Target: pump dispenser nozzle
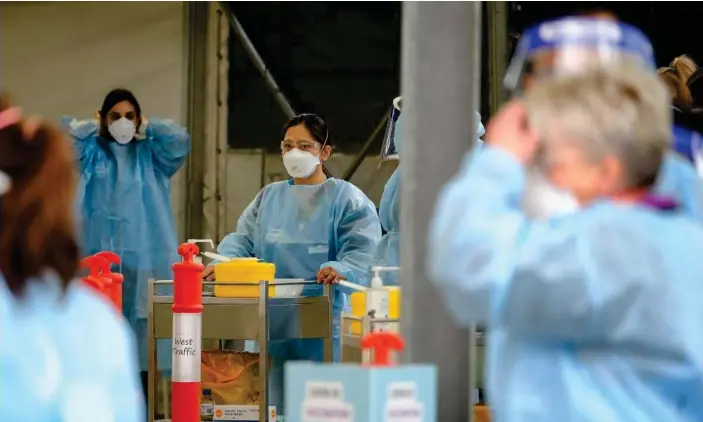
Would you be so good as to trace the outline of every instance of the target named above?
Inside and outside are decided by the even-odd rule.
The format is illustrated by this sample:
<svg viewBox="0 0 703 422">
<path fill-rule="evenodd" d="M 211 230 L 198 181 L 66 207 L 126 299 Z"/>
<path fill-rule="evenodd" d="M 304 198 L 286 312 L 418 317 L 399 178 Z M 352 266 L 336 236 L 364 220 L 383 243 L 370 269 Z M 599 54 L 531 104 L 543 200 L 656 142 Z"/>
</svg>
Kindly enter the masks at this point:
<svg viewBox="0 0 703 422">
<path fill-rule="evenodd" d="M 190 239 L 186 242 L 195 244 L 200 243 L 207 243 L 212 247 L 210 248 L 215 249 L 214 243 L 212 239 Z"/>
<path fill-rule="evenodd" d="M 192 244 L 205 243 L 210 245 L 211 249 L 215 249 L 215 247 L 214 243 L 212 239 L 189 239 L 186 243 Z M 193 261 L 197 263 L 202 264 L 202 257 L 198 256 L 195 256 L 193 260 Z M 202 253 L 205 254 L 207 253 Z"/>
</svg>

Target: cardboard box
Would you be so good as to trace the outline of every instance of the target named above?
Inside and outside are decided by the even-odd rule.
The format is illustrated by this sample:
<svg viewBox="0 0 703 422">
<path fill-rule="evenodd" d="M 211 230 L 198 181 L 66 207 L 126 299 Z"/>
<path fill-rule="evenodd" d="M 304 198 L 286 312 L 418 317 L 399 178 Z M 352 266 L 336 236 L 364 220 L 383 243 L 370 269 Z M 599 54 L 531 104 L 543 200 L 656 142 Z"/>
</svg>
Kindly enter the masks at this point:
<svg viewBox="0 0 703 422">
<path fill-rule="evenodd" d="M 306 422 L 330 420 L 342 422 L 390 422 L 413 421 L 436 422 L 436 400 L 437 382 L 436 367 L 429 365 L 413 365 L 378 367 L 364 367 L 352 364 L 325 364 L 298 361 L 285 363 L 285 390 L 286 412 L 284 416 L 286 422 Z"/>
</svg>

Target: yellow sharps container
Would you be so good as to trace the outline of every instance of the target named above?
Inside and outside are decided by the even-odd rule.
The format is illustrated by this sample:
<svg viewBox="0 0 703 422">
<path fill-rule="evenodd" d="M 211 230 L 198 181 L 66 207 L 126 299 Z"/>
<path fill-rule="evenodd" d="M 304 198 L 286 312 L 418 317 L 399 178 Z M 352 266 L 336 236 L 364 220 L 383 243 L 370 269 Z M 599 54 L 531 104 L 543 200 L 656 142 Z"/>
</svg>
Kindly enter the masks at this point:
<svg viewBox="0 0 703 422">
<path fill-rule="evenodd" d="M 389 290 L 389 318 L 396 319 L 400 317 L 400 296 L 401 292 L 399 287 L 395 286 L 382 287 Z M 361 318 L 366 314 L 366 292 L 357 292 L 350 295 L 350 300 L 353 316 Z M 350 325 L 351 334 L 360 335 L 362 330 L 361 322 L 357 321 L 352 321 Z"/>
<path fill-rule="evenodd" d="M 255 258 L 234 258 L 230 261 L 217 264 L 214 266 L 215 282 L 214 292 L 216 297 L 229 297 L 255 298 L 259 297 L 259 281 L 266 281 L 273 282 L 275 275 L 275 265 L 271 263 L 262 262 Z M 252 286 L 239 286 L 217 285 L 222 282 L 252 283 Z M 268 294 L 272 298 L 275 294 L 275 286 L 270 286 Z"/>
</svg>

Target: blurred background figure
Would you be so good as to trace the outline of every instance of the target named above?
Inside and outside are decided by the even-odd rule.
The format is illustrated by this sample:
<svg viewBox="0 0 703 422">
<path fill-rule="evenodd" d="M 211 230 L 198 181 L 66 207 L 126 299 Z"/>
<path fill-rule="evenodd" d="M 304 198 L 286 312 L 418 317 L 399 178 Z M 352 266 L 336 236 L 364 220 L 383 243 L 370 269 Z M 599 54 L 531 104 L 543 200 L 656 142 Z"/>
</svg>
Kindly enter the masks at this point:
<svg viewBox="0 0 703 422">
<path fill-rule="evenodd" d="M 38 118 L 24 119 L 20 109 L 12 106 L 3 95 L 0 100 L 0 372 L 0 421 L 35 422 L 84 420 L 87 414 L 102 420 L 135 422 L 144 420 L 144 408 L 138 376 L 136 349 L 129 327 L 109 303 L 75 279 L 80 259 L 73 206 L 76 190 L 77 174 L 70 145 L 58 129 Z"/>
<path fill-rule="evenodd" d="M 700 115 L 703 113 L 703 69 L 699 69 L 690 76 L 687 82 L 688 88 L 690 92 L 692 99 L 692 110 L 695 114 Z"/>
<path fill-rule="evenodd" d="M 521 38 L 505 77 L 506 88 L 516 93 L 524 92 L 534 84 L 549 77 L 565 76 L 595 68 L 606 68 L 618 63 L 629 63 L 655 72 L 654 52 L 648 38 L 637 28 L 618 21 L 612 16 L 601 12 L 595 16 L 571 17 L 543 23 L 528 30 Z M 692 163 L 674 152 L 673 147 L 671 153 L 666 155 L 658 180 L 654 188 L 656 193 L 675 198 L 690 215 L 703 222 L 703 183 Z M 570 213 L 576 205 L 566 197 L 555 191 L 537 174 L 531 174 L 524 205 L 536 216 L 552 213 L 557 208 Z M 675 145 L 683 144 L 690 145 L 689 136 L 683 137 L 674 125 Z M 542 198 L 552 198 L 548 202 Z"/>
<path fill-rule="evenodd" d="M 699 175 L 703 177 L 703 159 L 701 155 L 703 148 L 703 117 L 693 110 L 696 108 L 690 87 L 698 88 L 696 81 L 699 73 L 696 65 L 690 57 L 683 55 L 674 59 L 668 67 L 659 68 L 657 72 L 662 81 L 666 84 L 671 94 L 674 120 L 674 150 L 684 157 L 694 165 Z"/>
<path fill-rule="evenodd" d="M 695 63 L 689 56 L 683 55 L 674 59 L 669 66 L 658 68 L 657 73 L 670 91 L 672 99 L 672 103 L 674 107 L 681 111 L 689 111 L 692 107 L 692 97 L 687 83 L 689 78 L 698 69 Z"/>
<path fill-rule="evenodd" d="M 399 257 L 400 237 L 400 175 L 401 169 L 400 164 L 388 180 L 384 188 L 379 207 L 379 215 L 382 226 L 385 232 L 379 243 L 375 265 L 389 267 L 400 267 Z M 393 100 L 391 114 L 386 129 L 382 146 L 381 155 L 381 160 L 400 159 L 403 137 L 402 97 L 398 97 Z M 399 285 L 399 272 L 390 271 L 383 274 L 383 285 L 395 286 Z M 476 135 L 478 146 L 482 145 L 481 137 L 485 132 L 481 119 L 480 113 L 476 112 L 478 128 Z"/>
<path fill-rule="evenodd" d="M 146 351 L 147 279 L 172 279 L 172 263 L 178 262 L 177 248 L 178 243 L 171 206 L 170 180 L 185 162 L 190 149 L 190 138 L 185 128 L 173 121 L 155 118 L 147 120 L 135 96 L 126 89 L 115 89 L 107 94 L 97 114 L 98 119 L 81 121 L 68 117 L 62 120 L 74 141 L 80 172 L 79 204 L 81 211 L 81 224 L 82 246 L 84 254 L 91 255 L 101 251 L 113 251 L 121 257 L 120 272 L 124 275 L 123 292 L 123 313 L 134 329 L 139 343 L 140 368 L 145 389 L 148 364 Z M 170 369 L 171 349 L 169 340 L 160 340 L 157 345 L 159 369 L 166 372 Z"/>
<path fill-rule="evenodd" d="M 378 245 L 376 260 L 374 265 L 394 267 L 399 267 L 399 252 L 400 230 L 399 214 L 400 198 L 400 166 L 398 166 L 385 184 L 379 205 L 379 216 L 384 233 Z M 399 160 L 402 141 L 402 97 L 396 97 L 393 101 L 390 117 L 388 121 L 383 141 L 380 160 L 385 161 L 393 159 Z M 399 273 L 394 271 L 384 272 L 383 279 L 384 285 L 398 286 Z"/>
<path fill-rule="evenodd" d="M 490 327 L 487 381 L 493 413 L 498 421 L 566 421 L 583 414 L 585 420 L 689 421 L 702 420 L 703 348 L 699 339 L 703 324 L 700 250 L 703 246 L 703 226 L 688 217 L 675 201 L 651 193 L 666 155 L 670 152 L 671 118 L 666 89 L 654 73 L 637 64 L 624 62 L 601 68 L 596 67 L 535 83 L 521 99 L 508 104 L 489 123 L 484 150 L 468 156 L 466 163 L 440 194 L 429 233 L 429 271 L 456 320 L 463 324 L 485 323 Z M 532 172 L 539 172 L 550 186 L 576 205 L 571 211 L 534 216 L 525 211 L 516 199 L 526 194 Z M 651 333 L 668 333 L 666 342 Z"/>
</svg>

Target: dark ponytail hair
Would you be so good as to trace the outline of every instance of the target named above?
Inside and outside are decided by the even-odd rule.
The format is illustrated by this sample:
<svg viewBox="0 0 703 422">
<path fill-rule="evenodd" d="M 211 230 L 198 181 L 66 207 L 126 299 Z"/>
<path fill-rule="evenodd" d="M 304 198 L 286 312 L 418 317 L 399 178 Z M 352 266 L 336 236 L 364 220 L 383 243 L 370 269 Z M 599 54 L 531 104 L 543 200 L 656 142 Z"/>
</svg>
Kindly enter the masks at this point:
<svg viewBox="0 0 703 422">
<path fill-rule="evenodd" d="M 327 125 L 323 119 L 315 114 L 311 113 L 302 113 L 291 118 L 285 125 L 283 129 L 283 137 L 285 137 L 285 133 L 291 128 L 296 126 L 303 125 L 310 133 L 314 139 L 316 141 L 322 145 L 323 149 L 325 145 L 329 145 L 329 130 Z M 322 168 L 323 172 L 327 178 L 331 178 L 332 175 L 323 163 Z"/>
</svg>

